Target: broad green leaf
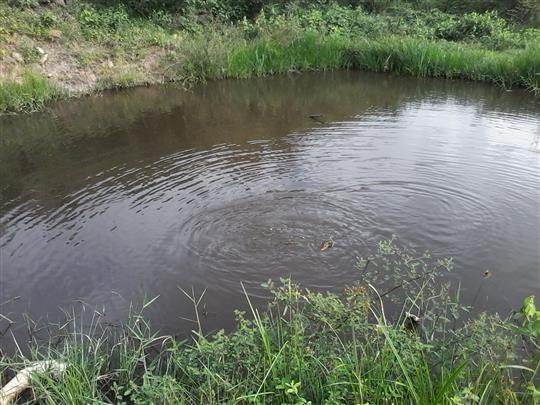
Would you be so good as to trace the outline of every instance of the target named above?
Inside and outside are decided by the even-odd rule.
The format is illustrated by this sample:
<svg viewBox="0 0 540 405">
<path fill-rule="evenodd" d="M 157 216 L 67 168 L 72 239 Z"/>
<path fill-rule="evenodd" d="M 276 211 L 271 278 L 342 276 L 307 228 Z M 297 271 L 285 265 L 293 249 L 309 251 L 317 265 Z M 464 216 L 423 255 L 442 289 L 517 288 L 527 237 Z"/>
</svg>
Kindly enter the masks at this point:
<svg viewBox="0 0 540 405">
<path fill-rule="evenodd" d="M 536 316 L 536 307 L 534 301 L 534 295 L 529 295 L 531 296 L 526 297 L 523 303 L 523 305 L 521 311 L 526 318 L 526 319 L 530 321 L 531 320 Z"/>
</svg>

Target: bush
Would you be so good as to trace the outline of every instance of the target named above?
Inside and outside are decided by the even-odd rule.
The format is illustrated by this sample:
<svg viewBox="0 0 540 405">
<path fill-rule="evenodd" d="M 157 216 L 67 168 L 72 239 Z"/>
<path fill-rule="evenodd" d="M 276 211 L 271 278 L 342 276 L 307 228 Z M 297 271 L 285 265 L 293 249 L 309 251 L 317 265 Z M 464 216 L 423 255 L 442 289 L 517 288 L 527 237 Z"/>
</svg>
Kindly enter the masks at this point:
<svg viewBox="0 0 540 405">
<path fill-rule="evenodd" d="M 263 4 L 263 0 L 252 0 L 248 1 L 244 0 L 186 0 L 184 8 L 190 13 L 205 14 L 223 21 L 237 21 L 242 19 L 243 17 L 252 18 L 257 15 L 262 8 Z"/>
<path fill-rule="evenodd" d="M 40 25 L 41 27 L 48 28 L 55 26 L 59 21 L 58 15 L 48 10 L 39 15 L 39 19 Z"/>
<path fill-rule="evenodd" d="M 487 37 L 499 34 L 507 30 L 507 24 L 505 20 L 499 17 L 496 12 L 488 12 L 481 14 L 474 12 L 457 17 L 452 17 L 442 21 L 436 26 L 436 37 L 442 39 L 453 41 L 458 41 L 476 39 Z"/>
<path fill-rule="evenodd" d="M 95 4 L 98 8 L 110 8 L 123 7 L 131 14 L 137 16 L 148 16 L 157 11 L 165 11 L 176 12 L 182 10 L 185 4 L 185 0 L 89 0 L 90 2 Z"/>
<path fill-rule="evenodd" d="M 519 22 L 524 23 L 528 23 L 535 26 L 540 27 L 540 5 L 538 0 L 518 0 L 516 6 L 510 11 L 510 15 L 511 15 Z"/>
<path fill-rule="evenodd" d="M 497 11 L 503 13 L 507 12 L 516 6 L 517 0 L 469 0 L 465 1 L 461 0 L 428 0 L 427 3 L 431 3 L 436 7 L 444 11 L 460 14 L 471 12 L 478 12 L 480 13 L 488 11 Z"/>
<path fill-rule="evenodd" d="M 131 20 L 127 12 L 126 8 L 121 6 L 112 8 L 98 9 L 90 6 L 86 6 L 81 11 L 79 15 L 79 22 L 83 28 L 92 29 L 96 29 L 112 31 L 116 31 L 122 27 L 130 24 Z"/>
<path fill-rule="evenodd" d="M 8 5 L 19 8 L 28 8 L 35 7 L 39 4 L 37 0 L 8 0 Z"/>
</svg>

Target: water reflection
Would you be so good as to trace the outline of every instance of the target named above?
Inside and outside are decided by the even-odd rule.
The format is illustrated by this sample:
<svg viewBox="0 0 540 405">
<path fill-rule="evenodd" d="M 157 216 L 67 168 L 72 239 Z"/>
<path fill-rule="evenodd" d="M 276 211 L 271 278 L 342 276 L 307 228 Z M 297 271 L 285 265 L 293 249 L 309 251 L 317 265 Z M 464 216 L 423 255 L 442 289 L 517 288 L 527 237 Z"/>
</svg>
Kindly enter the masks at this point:
<svg viewBox="0 0 540 405">
<path fill-rule="evenodd" d="M 93 305 L 105 305 L 112 318 L 122 315 L 131 299 L 161 295 L 152 315 L 154 322 L 170 332 L 183 332 L 187 325 L 178 319 L 191 309 L 176 286 L 207 288 L 208 328 L 227 326 L 234 308 L 244 306 L 240 290 L 241 280 L 253 288 L 266 279 L 289 275 L 311 288 L 338 289 L 359 277 L 353 266 L 356 257 L 369 251 L 378 239 L 397 233 L 404 242 L 454 257 L 466 300 L 476 298 L 478 307 L 506 311 L 539 288 L 539 158 L 537 145 L 540 111 L 538 100 L 522 91 L 506 92 L 491 86 L 461 82 L 423 80 L 362 73 L 329 73 L 252 80 L 214 82 L 185 91 L 169 87 L 141 88 L 58 104 L 43 114 L 0 118 L 1 248 L 1 301 L 21 295 L 17 303 L 4 304 L 1 311 L 16 316 L 25 310 L 35 317 L 54 312 L 80 298 Z M 331 237 L 337 244 L 325 253 L 319 251 L 320 241 Z M 486 269 L 494 274 L 488 283 L 482 276 Z M 325 125 L 308 117 L 320 113 Z"/>
</svg>

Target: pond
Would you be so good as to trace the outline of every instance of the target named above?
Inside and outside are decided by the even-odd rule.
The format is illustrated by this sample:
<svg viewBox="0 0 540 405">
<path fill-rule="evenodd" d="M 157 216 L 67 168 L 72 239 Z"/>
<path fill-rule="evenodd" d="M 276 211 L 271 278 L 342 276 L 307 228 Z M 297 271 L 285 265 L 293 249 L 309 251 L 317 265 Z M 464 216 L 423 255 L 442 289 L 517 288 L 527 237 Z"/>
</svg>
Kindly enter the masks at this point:
<svg viewBox="0 0 540 405">
<path fill-rule="evenodd" d="M 83 303 L 104 312 L 112 321 L 124 317 L 131 301 L 138 302 L 160 295 L 147 311 L 151 321 L 165 333 L 182 334 L 194 326 L 182 318 L 193 318 L 192 306 L 178 287 L 201 294 L 207 288 L 203 301 L 205 331 L 231 327 L 234 308 L 246 308 L 241 281 L 256 298 L 265 296 L 258 286 L 266 280 L 290 276 L 305 287 L 338 291 L 361 277 L 354 265 L 358 257 L 372 252 L 378 241 L 395 234 L 403 244 L 454 258 L 455 270 L 451 278 L 461 284 L 464 301 L 478 308 L 508 313 L 530 294 L 538 294 L 540 279 L 540 166 L 539 162 L 540 100 L 521 90 L 507 91 L 488 85 L 454 81 L 426 80 L 357 72 L 334 72 L 245 80 L 209 82 L 186 90 L 169 86 L 132 89 L 58 103 L 41 114 L 0 117 L 1 250 L 0 313 L 18 322 L 10 329 L 17 336 L 25 334 L 22 313 L 44 324 L 63 318 L 60 309 Z M 334 247 L 321 252 L 321 241 L 333 239 Z"/>
</svg>

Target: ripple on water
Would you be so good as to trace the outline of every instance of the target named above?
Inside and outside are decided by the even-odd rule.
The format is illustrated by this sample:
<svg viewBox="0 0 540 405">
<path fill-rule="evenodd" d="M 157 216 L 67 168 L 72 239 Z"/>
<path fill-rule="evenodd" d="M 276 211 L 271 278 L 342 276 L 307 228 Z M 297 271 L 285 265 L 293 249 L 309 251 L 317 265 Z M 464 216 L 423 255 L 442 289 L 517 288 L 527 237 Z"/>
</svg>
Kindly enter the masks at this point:
<svg viewBox="0 0 540 405">
<path fill-rule="evenodd" d="M 300 125 L 276 129 L 275 117 L 256 116 L 262 122 L 252 127 L 242 124 L 252 118 L 253 110 L 241 118 L 239 125 L 216 126 L 205 145 L 184 139 L 186 135 L 175 127 L 177 117 L 171 113 L 154 116 L 134 141 L 129 128 L 116 128 L 114 135 L 125 142 L 106 156 L 88 150 L 85 163 L 69 177 L 64 171 L 51 177 L 45 163 L 19 198 L 4 202 L 1 239 L 4 294 L 34 296 L 47 309 L 61 304 L 60 299 L 87 298 L 97 303 L 110 302 L 111 289 L 130 297 L 135 290 L 159 294 L 176 285 L 210 287 L 217 300 L 233 291 L 240 291 L 240 280 L 254 285 L 271 278 L 290 276 L 310 287 L 337 288 L 359 277 L 353 266 L 357 256 L 365 253 L 381 238 L 395 233 L 408 243 L 456 257 L 459 276 L 471 285 L 476 282 L 473 275 L 490 267 L 497 283 L 515 286 L 515 296 L 526 294 L 534 283 L 538 264 L 539 178 L 538 154 L 530 148 L 539 131 L 537 115 L 496 111 L 449 97 L 429 98 L 423 101 L 404 101 L 395 108 L 377 104 L 358 112 L 351 101 L 348 113 L 310 130 Z M 38 183 L 48 184 L 50 178 L 61 178 L 66 192 L 54 194 L 41 190 Z M 155 151 L 151 153 L 142 141 L 153 124 L 163 132 L 152 135 Z M 182 121 L 181 128 L 189 128 L 189 119 L 193 120 L 193 134 L 206 125 L 195 115 Z M 321 253 L 321 241 L 332 238 L 336 242 L 333 248 Z M 305 116 L 330 104 L 325 101 L 311 106 Z M 260 131 L 241 139 L 234 138 L 239 132 Z M 283 117 L 290 107 L 284 105 L 281 110 Z"/>
</svg>

